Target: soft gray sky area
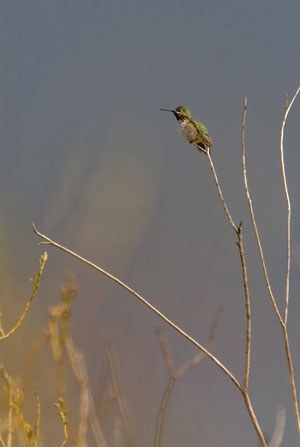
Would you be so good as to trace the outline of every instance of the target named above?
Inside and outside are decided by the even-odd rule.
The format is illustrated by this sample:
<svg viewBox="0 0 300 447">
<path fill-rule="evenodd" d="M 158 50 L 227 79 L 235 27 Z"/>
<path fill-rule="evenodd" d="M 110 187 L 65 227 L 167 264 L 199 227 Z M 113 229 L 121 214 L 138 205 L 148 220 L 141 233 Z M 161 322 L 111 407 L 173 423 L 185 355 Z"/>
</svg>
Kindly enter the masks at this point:
<svg viewBox="0 0 300 447">
<path fill-rule="evenodd" d="M 241 115 L 244 95 L 249 97 L 246 134 L 249 183 L 276 299 L 283 311 L 286 258 L 286 211 L 279 160 L 280 127 L 286 95 L 291 98 L 300 81 L 299 1 L 136 1 L 30 1 L 0 2 L 0 126 L 1 130 L 0 171 L 1 221 L 0 226 L 2 309 L 5 328 L 13 324 L 32 289 L 31 277 L 37 269 L 39 257 L 45 247 L 37 245 L 31 226 L 32 221 L 45 233 L 107 269 L 139 291 L 204 345 L 216 310 L 223 306 L 212 350 L 239 379 L 243 378 L 245 343 L 245 307 L 236 238 L 225 217 L 209 167 L 208 159 L 179 137 L 175 117 L 159 110 L 184 104 L 207 126 L 214 142 L 212 155 L 229 207 L 237 223 L 243 220 L 253 317 L 253 351 L 249 386 L 254 408 L 264 433 L 273 434 L 277 407 L 286 407 L 287 421 L 283 446 L 299 446 L 280 328 L 272 310 L 264 284 L 246 204 L 241 172 Z M 1 346 L 2 361 L 11 374 L 21 376 L 29 347 L 46 325 L 48 308 L 58 302 L 60 285 L 71 273 L 77 277 L 78 293 L 73 306 L 71 330 L 78 347 L 84 353 L 95 401 L 101 399 L 107 368 L 101 335 L 113 337 L 119 374 L 134 432 L 135 446 L 152 447 L 157 411 L 168 378 L 154 330 L 158 325 L 164 330 L 177 366 L 195 355 L 195 349 L 133 298 L 111 282 L 53 248 L 48 248 L 49 258 L 38 297 L 19 332 Z M 236 387 L 207 359 L 178 381 L 167 414 L 162 446 L 257 447 L 257 437 Z M 300 390 L 299 303 L 300 236 L 299 232 L 300 98 L 295 102 L 286 126 L 285 153 L 292 208 L 292 237 L 293 251 L 289 327 L 297 385 Z M 57 398 L 53 360 L 46 348 L 37 358 L 27 399 L 34 418 L 34 388 L 42 395 L 46 388 L 53 389 L 42 400 L 42 428 L 45 446 L 61 445 L 62 428 L 52 404 Z M 72 408 L 78 408 L 78 387 L 74 381 L 69 390 Z M 103 420 L 107 440 L 111 442 L 111 420 Z"/>
</svg>

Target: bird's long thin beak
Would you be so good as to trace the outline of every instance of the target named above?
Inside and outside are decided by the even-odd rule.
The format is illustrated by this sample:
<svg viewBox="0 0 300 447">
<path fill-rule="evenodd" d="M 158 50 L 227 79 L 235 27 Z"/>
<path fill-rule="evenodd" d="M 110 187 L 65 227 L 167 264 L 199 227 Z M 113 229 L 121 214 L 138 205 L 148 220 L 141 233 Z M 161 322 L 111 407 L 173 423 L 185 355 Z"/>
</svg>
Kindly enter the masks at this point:
<svg viewBox="0 0 300 447">
<path fill-rule="evenodd" d="M 160 110 L 162 111 L 166 111 L 174 113 L 174 110 L 170 109 L 161 108 Z"/>
</svg>

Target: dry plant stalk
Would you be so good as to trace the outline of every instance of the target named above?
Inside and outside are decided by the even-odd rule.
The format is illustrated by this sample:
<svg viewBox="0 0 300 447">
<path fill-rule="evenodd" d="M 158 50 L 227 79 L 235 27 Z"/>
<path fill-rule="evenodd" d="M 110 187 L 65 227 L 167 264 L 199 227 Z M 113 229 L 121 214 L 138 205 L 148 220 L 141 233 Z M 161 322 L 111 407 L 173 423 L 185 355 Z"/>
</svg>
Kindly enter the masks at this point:
<svg viewBox="0 0 300 447">
<path fill-rule="evenodd" d="M 40 430 L 41 412 L 41 407 L 39 394 L 36 391 L 35 393 L 36 397 L 37 411 L 37 418 L 35 427 L 34 432 L 35 438 L 37 442 Z M 38 442 L 36 445 L 38 446 Z"/>
<path fill-rule="evenodd" d="M 251 306 L 250 294 L 248 282 L 247 268 L 244 245 L 243 239 L 242 220 L 238 226 L 235 222 L 232 217 L 224 197 L 213 161 L 209 149 L 207 155 L 220 200 L 227 218 L 233 230 L 237 237 L 237 241 L 236 243 L 239 250 L 240 260 L 242 271 L 243 284 L 245 301 L 246 319 L 246 342 L 245 357 L 244 380 L 243 385 L 240 385 L 239 390 L 243 397 L 245 405 L 260 442 L 263 447 L 267 446 L 267 442 L 261 428 L 254 411 L 248 390 L 251 361 L 252 325 Z"/>
<path fill-rule="evenodd" d="M 180 334 L 210 358 L 228 377 L 239 390 L 241 385 L 234 375 L 227 369 L 223 363 L 202 345 L 198 342 L 190 335 L 177 325 L 140 294 L 118 278 L 105 270 L 99 266 L 64 246 L 56 242 L 40 232 L 33 223 L 33 232 L 43 240 L 40 244 L 51 245 L 72 256 L 81 262 L 101 273 L 116 283 L 128 292 L 134 296 L 149 309 Z"/>
<path fill-rule="evenodd" d="M 108 362 L 110 379 L 112 387 L 113 393 L 117 402 L 119 413 L 119 418 L 116 419 L 115 434 L 119 437 L 121 433 L 120 429 L 122 427 L 125 435 L 126 443 L 129 447 L 134 446 L 134 437 L 133 430 L 129 422 L 128 413 L 126 402 L 120 386 L 114 359 L 113 343 L 111 339 L 103 336 L 102 339 L 103 339 L 106 355 Z M 121 422 L 121 427 L 118 423 L 117 421 Z"/>
<path fill-rule="evenodd" d="M 154 306 L 149 301 L 136 291 L 118 278 L 105 270 L 99 266 L 78 254 L 64 246 L 56 242 L 40 232 L 33 224 L 34 233 L 44 240 L 41 244 L 51 245 L 72 256 L 81 262 L 101 273 L 116 283 L 139 300 L 141 302 L 149 309 L 180 334 L 209 357 L 211 361 L 217 365 L 228 377 L 236 387 L 240 390 L 241 386 L 239 382 L 233 374 L 227 369 L 223 363 L 202 345 L 160 311 Z"/>
<path fill-rule="evenodd" d="M 68 440 L 76 438 L 73 443 L 79 446 L 87 446 L 86 433 L 90 424 L 95 441 L 96 447 L 107 447 L 107 443 L 104 436 L 100 423 L 97 419 L 84 358 L 72 340 L 69 330 L 69 323 L 71 312 L 72 301 L 76 294 L 77 290 L 75 281 L 71 278 L 61 286 L 61 301 L 56 305 L 50 308 L 47 327 L 34 343 L 32 350 L 29 354 L 29 357 L 25 371 L 25 380 L 23 380 L 23 389 L 27 389 L 29 378 L 32 374 L 33 365 L 38 353 L 47 341 L 50 343 L 52 354 L 56 369 L 58 399 L 55 405 L 58 409 L 60 418 L 63 423 L 64 435 L 64 439 L 61 445 L 65 445 Z M 65 396 L 65 391 L 67 386 L 64 369 L 65 352 L 67 352 L 71 367 L 75 378 L 79 386 L 80 392 L 80 417 L 77 435 L 73 434 L 70 427 Z M 38 401 L 38 405 L 37 428 L 40 424 L 40 406 Z"/>
<path fill-rule="evenodd" d="M 168 382 L 164 392 L 162 398 L 157 417 L 155 432 L 154 447 L 160 447 L 166 414 L 167 407 L 177 380 L 183 376 L 187 372 L 194 367 L 196 367 L 206 356 L 201 352 L 199 352 L 194 356 L 175 369 L 172 353 L 167 341 L 166 337 L 161 328 L 157 328 L 156 333 L 168 375 Z M 210 328 L 208 338 L 208 345 L 210 348 L 213 342 L 220 315 L 222 311 L 222 306 L 220 306 L 216 313 Z"/>
<path fill-rule="evenodd" d="M 244 290 L 245 301 L 246 317 L 246 348 L 245 352 L 246 356 L 245 360 L 244 381 L 243 392 L 247 392 L 248 389 L 251 359 L 251 338 L 252 328 L 251 305 L 249 288 L 248 281 L 247 268 L 243 239 L 242 224 L 242 220 L 238 226 L 237 226 L 232 217 L 225 200 L 220 184 L 214 164 L 209 151 L 208 150 L 207 155 L 209 160 L 210 166 L 214 179 L 217 188 L 218 194 L 224 209 L 227 218 L 238 239 L 236 243 L 239 249 L 240 261 L 242 269 L 243 284 Z"/>
<path fill-rule="evenodd" d="M 80 388 L 80 421 L 78 431 L 78 438 L 81 443 L 80 445 L 87 445 L 86 440 L 86 435 L 88 424 L 90 424 L 97 447 L 107 447 L 107 443 L 102 429 L 96 416 L 96 412 L 91 391 L 87 372 L 84 357 L 75 345 L 70 335 L 66 339 L 66 344 L 65 344 L 73 372 Z"/>
<path fill-rule="evenodd" d="M 28 445 L 31 447 L 38 447 L 38 443 L 40 427 L 40 421 L 41 411 L 39 397 L 36 392 L 37 414 L 37 419 L 34 428 L 25 418 L 22 409 L 22 404 L 24 400 L 23 392 L 18 380 L 14 379 L 5 369 L 2 365 L 0 368 L 0 373 L 3 379 L 5 385 L 4 389 L 7 396 L 8 406 L 8 415 L 3 425 L 8 428 L 2 432 L 7 431 L 7 438 L 5 443 L 1 433 L 1 437 L 0 441 L 3 446 L 8 447 L 12 447 L 15 433 L 16 434 L 20 445 Z"/>
<path fill-rule="evenodd" d="M 242 123 L 242 159 L 244 183 L 251 219 L 257 244 L 266 285 L 272 305 L 275 314 L 281 327 L 282 331 L 289 374 L 294 409 L 298 431 L 300 434 L 300 418 L 297 392 L 292 358 L 287 327 L 289 302 L 290 276 L 291 252 L 291 206 L 287 184 L 284 157 L 283 142 L 285 126 L 287 118 L 292 106 L 300 91 L 300 85 L 289 104 L 286 105 L 283 117 L 280 136 L 280 155 L 283 183 L 287 206 L 287 256 L 286 279 L 285 304 L 284 317 L 280 313 L 272 288 L 265 260 L 264 254 L 255 216 L 248 184 L 245 150 L 246 150 L 245 139 L 246 118 L 247 104 L 247 97 L 244 98 L 244 103 Z"/>
<path fill-rule="evenodd" d="M 61 447 L 64 447 L 66 444 L 68 440 L 69 436 L 69 430 L 68 421 L 67 412 L 65 408 L 65 404 L 63 399 L 61 396 L 54 405 L 58 410 L 58 414 L 62 422 L 63 426 L 64 438 L 61 444 Z"/>
<path fill-rule="evenodd" d="M 9 337 L 20 327 L 35 297 L 39 287 L 41 277 L 47 260 L 48 255 L 46 251 L 41 255 L 40 260 L 40 267 L 39 271 L 34 277 L 33 281 L 34 285 L 32 293 L 26 304 L 24 309 L 21 315 L 15 324 L 10 330 L 5 333 L 2 327 L 2 319 L 1 322 L 0 333 L 1 333 L 0 337 L 0 341 Z"/>
<path fill-rule="evenodd" d="M 262 446 L 266 447 L 267 443 L 266 439 L 261 429 L 255 414 L 248 391 L 250 369 L 251 363 L 251 305 L 247 273 L 247 267 L 243 239 L 242 222 L 237 226 L 230 213 L 223 194 L 214 164 L 211 157 L 209 149 L 207 155 L 220 200 L 227 218 L 237 238 L 237 244 L 239 251 L 242 273 L 245 300 L 246 318 L 246 347 L 244 375 L 244 381 L 242 386 L 231 371 L 216 357 L 212 353 L 185 331 L 168 318 L 141 295 L 118 278 L 97 265 L 64 246 L 51 239 L 47 236 L 43 234 L 33 225 L 34 233 L 43 240 L 40 244 L 46 244 L 51 245 L 70 255 L 101 273 L 116 283 L 136 298 L 164 321 L 195 346 L 213 362 L 232 382 L 242 395 L 249 415 L 258 437 Z M 288 210 L 287 239 L 287 263 L 285 309 L 284 319 L 280 314 L 271 286 L 265 262 L 261 243 L 258 232 L 248 186 L 246 169 L 245 152 L 245 125 L 247 102 L 245 98 L 242 125 L 242 156 L 244 180 L 250 213 L 259 250 L 261 261 L 268 290 L 274 311 L 282 328 L 292 391 L 294 406 L 298 428 L 300 433 L 300 419 L 299 415 L 297 394 L 287 328 L 289 296 L 290 260 L 291 256 L 290 241 L 290 230 L 291 208 L 286 179 L 283 151 L 283 139 L 286 120 L 289 112 L 300 90 L 300 85 L 292 100 L 285 110 L 281 131 L 281 142 L 280 146 L 282 171 Z M 176 381 L 173 380 L 169 382 L 169 394 L 172 390 Z M 172 370 L 172 363 L 169 358 L 167 363 L 169 372 Z M 163 412 L 167 404 L 168 395 L 162 403 Z"/>
<path fill-rule="evenodd" d="M 238 380 L 230 370 L 216 357 L 212 353 L 185 331 L 167 317 L 140 294 L 126 284 L 118 278 L 97 265 L 64 246 L 56 242 L 43 234 L 33 225 L 33 228 L 36 235 L 43 239 L 42 245 L 43 244 L 51 245 L 69 254 L 112 280 L 134 296 L 153 312 L 185 338 L 188 340 L 208 357 L 222 370 L 240 392 L 242 395 L 250 418 L 262 445 L 265 447 L 267 446 L 265 438 L 255 415 L 248 392 L 248 388 L 243 387 Z M 241 224 L 238 229 L 238 238 L 241 238 Z M 247 330 L 247 347 L 250 342 L 248 338 L 250 331 Z M 246 355 L 248 360 L 250 357 L 250 349 L 248 349 Z M 245 370 L 247 375 L 248 368 L 247 367 L 248 361 L 247 359 Z M 242 238 L 237 240 L 242 244 Z M 244 283 L 244 288 L 248 287 L 248 285 Z M 243 254 L 240 250 L 240 255 L 243 256 Z M 247 319 L 247 325 L 249 325 L 249 321 Z"/>
</svg>

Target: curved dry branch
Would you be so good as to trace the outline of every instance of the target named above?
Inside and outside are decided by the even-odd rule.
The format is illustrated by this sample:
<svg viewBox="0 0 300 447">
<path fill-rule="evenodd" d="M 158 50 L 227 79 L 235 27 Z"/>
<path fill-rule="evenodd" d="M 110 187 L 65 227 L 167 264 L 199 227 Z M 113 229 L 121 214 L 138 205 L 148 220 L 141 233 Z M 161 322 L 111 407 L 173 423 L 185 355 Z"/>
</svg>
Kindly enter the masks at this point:
<svg viewBox="0 0 300 447">
<path fill-rule="evenodd" d="M 294 409 L 298 431 L 300 434 L 300 416 L 299 412 L 297 392 L 294 373 L 292 357 L 291 353 L 287 328 L 287 324 L 289 297 L 290 260 L 291 255 L 290 248 L 290 220 L 291 216 L 290 209 L 290 204 L 286 180 L 283 152 L 283 139 L 285 123 L 290 109 L 300 90 L 300 85 L 292 100 L 285 110 L 281 132 L 281 159 L 284 184 L 288 206 L 287 243 L 287 267 L 286 286 L 285 309 L 285 316 L 283 320 L 273 293 L 266 265 L 261 242 L 257 226 L 251 198 L 248 185 L 245 152 L 245 129 L 246 123 L 247 97 L 244 98 L 244 102 L 242 122 L 242 158 L 244 182 L 247 199 L 251 218 L 258 247 L 266 284 L 270 299 L 275 313 L 282 329 L 289 374 Z"/>
<path fill-rule="evenodd" d="M 20 327 L 36 295 L 37 291 L 39 287 L 40 279 L 44 269 L 47 259 L 48 255 L 45 251 L 42 256 L 40 258 L 40 267 L 39 271 L 35 276 L 33 280 L 34 284 L 32 293 L 26 304 L 22 313 L 18 320 L 15 324 L 9 331 L 5 333 L 1 327 L 1 332 L 0 341 L 9 337 Z"/>
<path fill-rule="evenodd" d="M 262 246 L 257 226 L 256 220 L 249 189 L 248 183 L 246 162 L 245 149 L 246 151 L 245 140 L 246 114 L 247 110 L 247 96 L 244 99 L 243 113 L 242 120 L 242 158 L 243 174 L 245 190 L 247 198 L 251 219 L 260 256 L 262 266 L 267 287 L 272 304 L 275 313 L 282 326 L 283 320 L 278 308 L 272 289 L 267 269 Z"/>
<path fill-rule="evenodd" d="M 203 346 L 199 343 L 190 335 L 168 318 L 140 294 L 130 287 L 125 283 L 107 271 L 62 245 L 56 242 L 40 232 L 33 223 L 33 232 L 43 240 L 43 244 L 51 245 L 72 256 L 78 260 L 91 267 L 116 283 L 128 292 L 134 296 L 148 308 L 185 338 L 204 353 L 222 370 L 237 388 L 241 391 L 242 388 L 239 382 L 233 374 L 225 366 L 222 362 Z"/>
<path fill-rule="evenodd" d="M 292 99 L 285 109 L 285 110 L 282 122 L 280 137 L 280 155 L 282 172 L 283 184 L 286 198 L 287 206 L 287 258 L 286 281 L 285 308 L 285 312 L 284 321 L 287 325 L 288 313 L 289 299 L 290 277 L 291 251 L 291 205 L 287 183 L 285 166 L 284 155 L 283 143 L 285 127 L 286 122 L 287 118 L 292 106 L 298 95 L 300 91 L 300 84 Z"/>
<path fill-rule="evenodd" d="M 116 277 L 100 267 L 69 249 L 51 239 L 47 236 L 41 233 L 33 223 L 33 232 L 43 240 L 42 244 L 51 245 L 70 255 L 99 272 L 113 281 L 135 297 L 154 313 L 195 346 L 207 356 L 231 381 L 243 396 L 246 406 L 248 412 L 256 432 L 260 441 L 264 447 L 268 447 L 266 441 L 256 417 L 247 390 L 244 389 L 230 370 L 226 368 L 224 364 L 208 350 L 194 339 L 194 338 L 182 329 L 155 307 L 141 295 L 133 289 Z"/>
</svg>

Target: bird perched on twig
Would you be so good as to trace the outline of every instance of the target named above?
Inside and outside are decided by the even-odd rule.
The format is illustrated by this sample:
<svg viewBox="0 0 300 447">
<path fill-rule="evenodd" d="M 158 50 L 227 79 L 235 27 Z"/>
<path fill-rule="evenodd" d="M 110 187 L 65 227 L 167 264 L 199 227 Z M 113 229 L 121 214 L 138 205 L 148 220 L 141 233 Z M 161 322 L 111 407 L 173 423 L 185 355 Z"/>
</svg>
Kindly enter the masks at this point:
<svg viewBox="0 0 300 447">
<path fill-rule="evenodd" d="M 165 111 L 172 112 L 177 120 L 180 130 L 185 139 L 191 144 L 195 146 L 202 152 L 206 154 L 212 149 L 212 140 L 205 125 L 191 116 L 190 110 L 180 104 L 175 110 L 171 109 L 159 109 Z"/>
</svg>

